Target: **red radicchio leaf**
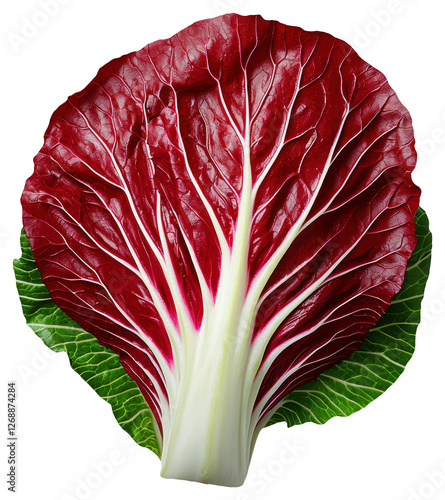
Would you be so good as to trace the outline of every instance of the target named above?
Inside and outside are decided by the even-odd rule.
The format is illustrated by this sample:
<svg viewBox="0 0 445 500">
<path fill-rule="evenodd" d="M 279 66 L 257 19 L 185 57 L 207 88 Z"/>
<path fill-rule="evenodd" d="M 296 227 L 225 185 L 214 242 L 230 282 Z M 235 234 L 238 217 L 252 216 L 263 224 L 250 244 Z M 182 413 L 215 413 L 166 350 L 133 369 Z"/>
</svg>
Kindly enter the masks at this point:
<svg viewBox="0 0 445 500">
<path fill-rule="evenodd" d="M 169 39 L 159 41 L 107 63 L 84 90 L 71 96 L 52 116 L 43 147 L 35 159 L 35 169 L 23 192 L 24 227 L 44 282 L 56 304 L 103 344 L 114 350 L 150 405 L 162 438 L 163 475 L 224 484 L 242 484 L 256 437 L 287 394 L 355 351 L 402 285 L 406 264 L 416 244 L 413 220 L 420 194 L 410 177 L 416 159 L 411 118 L 381 73 L 362 60 L 348 44 L 325 33 L 308 31 L 255 17 L 231 14 L 195 23 Z"/>
</svg>

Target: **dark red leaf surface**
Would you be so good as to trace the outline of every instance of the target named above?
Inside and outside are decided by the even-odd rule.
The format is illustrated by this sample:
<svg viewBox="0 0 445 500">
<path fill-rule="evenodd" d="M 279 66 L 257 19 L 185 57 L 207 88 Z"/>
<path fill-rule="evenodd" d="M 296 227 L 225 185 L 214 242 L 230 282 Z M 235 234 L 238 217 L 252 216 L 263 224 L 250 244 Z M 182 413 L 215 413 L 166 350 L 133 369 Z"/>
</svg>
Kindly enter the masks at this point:
<svg viewBox="0 0 445 500">
<path fill-rule="evenodd" d="M 231 14 L 195 23 L 168 40 L 161 40 L 107 63 L 85 89 L 72 96 L 54 113 L 23 194 L 24 227 L 44 282 L 56 304 L 103 344 L 115 350 L 149 402 L 162 433 L 163 401 L 171 398 L 167 370 L 180 379 L 185 339 L 208 333 L 219 296 L 235 283 L 225 306 L 235 308 L 239 319 L 232 332 L 225 332 L 229 341 L 241 335 L 261 362 L 253 389 L 257 422 L 289 392 L 352 353 L 387 308 L 391 298 L 401 287 L 407 262 L 416 244 L 413 219 L 418 205 L 419 189 L 413 185 L 410 175 L 416 159 L 411 118 L 382 74 L 365 62 L 346 43 L 322 32 L 309 32 L 258 17 Z M 245 366 L 256 365 L 248 352 Z"/>
</svg>

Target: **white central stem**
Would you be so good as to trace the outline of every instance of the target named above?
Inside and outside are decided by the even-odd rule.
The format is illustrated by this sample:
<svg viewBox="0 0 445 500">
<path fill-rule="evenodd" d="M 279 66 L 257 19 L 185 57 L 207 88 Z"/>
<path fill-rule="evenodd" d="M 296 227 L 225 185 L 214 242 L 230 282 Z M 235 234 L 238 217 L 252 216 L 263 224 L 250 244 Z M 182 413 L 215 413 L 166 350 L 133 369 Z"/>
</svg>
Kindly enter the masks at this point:
<svg viewBox="0 0 445 500">
<path fill-rule="evenodd" d="M 169 429 L 164 428 L 164 436 L 161 473 L 162 477 L 192 480 L 224 485 L 238 486 L 243 483 L 247 473 L 253 442 L 249 432 L 251 413 L 246 411 L 249 395 L 245 393 L 244 385 L 250 340 L 249 332 L 250 326 L 240 321 L 246 297 L 249 243 L 253 204 L 250 156 L 250 134 L 247 126 L 243 142 L 244 152 L 243 186 L 240 199 L 238 218 L 230 258 L 222 262 L 220 281 L 214 307 L 210 310 L 197 335 L 186 336 L 186 360 L 176 401 L 170 401 L 170 412 Z M 250 110 L 246 109 L 247 117 Z"/>
<path fill-rule="evenodd" d="M 250 224 L 252 209 L 250 199 L 243 198 L 240 209 L 239 227 L 236 232 L 230 262 L 223 266 L 219 291 L 214 306 L 198 334 L 187 338 L 185 366 L 176 401 L 170 401 L 171 428 L 164 430 L 164 440 L 161 474 L 165 477 L 184 479 L 221 484 L 241 485 L 245 479 L 250 459 L 249 425 L 251 415 L 245 411 L 248 398 L 243 392 L 249 340 L 245 333 L 245 326 L 239 323 L 246 292 L 248 243 L 250 231 L 245 231 L 245 224 Z"/>
</svg>

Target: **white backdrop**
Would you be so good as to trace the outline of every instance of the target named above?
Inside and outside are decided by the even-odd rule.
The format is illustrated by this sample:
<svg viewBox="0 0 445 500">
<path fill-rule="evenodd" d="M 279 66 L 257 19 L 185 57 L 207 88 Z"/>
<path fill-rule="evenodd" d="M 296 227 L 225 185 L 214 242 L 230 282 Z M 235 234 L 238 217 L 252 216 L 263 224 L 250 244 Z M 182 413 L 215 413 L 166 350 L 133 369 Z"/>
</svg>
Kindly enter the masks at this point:
<svg viewBox="0 0 445 500">
<path fill-rule="evenodd" d="M 444 208 L 445 130 L 445 32 L 443 25 L 445 10 L 442 0 L 335 0 L 302 1 L 276 0 L 168 0 L 153 2 L 138 0 L 22 0 L 18 2 L 2 2 L 0 9 L 2 62 L 0 140 L 2 183 L 0 201 L 0 228 L 2 335 L 0 401 L 0 497 L 21 500 L 102 500 L 168 498 L 238 500 L 280 498 L 312 500 L 416 500 L 445 499 L 445 268 Z M 39 149 L 52 111 L 74 92 L 83 89 L 105 62 L 157 39 L 169 37 L 192 22 L 232 11 L 244 14 L 257 14 L 311 30 L 324 30 L 352 44 L 363 58 L 383 72 L 413 116 L 420 161 L 414 179 L 424 189 L 421 204 L 429 215 L 434 238 L 432 273 L 427 288 L 415 355 L 398 382 L 370 406 L 349 418 L 336 418 L 323 426 L 308 424 L 287 429 L 283 423 L 264 430 L 260 435 L 245 486 L 233 489 L 159 478 L 160 463 L 154 454 L 131 443 L 112 416 L 111 408 L 72 370 L 65 354 L 52 354 L 25 324 L 15 287 L 11 259 L 18 257 L 21 222 L 20 195 L 26 178 L 33 172 L 32 158 Z M 19 429 L 17 494 L 6 491 L 6 397 L 8 380 L 17 380 Z"/>
</svg>

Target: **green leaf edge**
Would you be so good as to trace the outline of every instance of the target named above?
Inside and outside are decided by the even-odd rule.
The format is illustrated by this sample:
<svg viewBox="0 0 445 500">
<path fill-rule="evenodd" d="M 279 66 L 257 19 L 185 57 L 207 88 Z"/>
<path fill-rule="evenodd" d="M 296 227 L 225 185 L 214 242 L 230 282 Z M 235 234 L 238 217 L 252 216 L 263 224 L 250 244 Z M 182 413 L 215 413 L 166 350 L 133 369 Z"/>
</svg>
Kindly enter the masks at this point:
<svg viewBox="0 0 445 500">
<path fill-rule="evenodd" d="M 288 426 L 310 422 L 321 424 L 336 416 L 348 416 L 363 408 L 379 396 L 396 381 L 413 355 L 415 346 L 415 335 L 420 319 L 420 307 L 429 271 L 431 258 L 432 238 L 425 211 L 419 208 L 415 216 L 417 245 L 409 261 L 402 288 L 393 298 L 390 306 L 374 328 L 370 330 L 359 349 L 348 358 L 321 374 L 316 380 L 302 386 L 287 396 L 267 425 L 285 421 Z M 17 286 L 26 322 L 48 347 L 56 352 L 66 352 L 72 367 L 100 396 L 110 404 L 116 419 L 121 426 L 138 444 L 151 450 L 160 457 L 161 452 L 150 409 L 136 384 L 125 371 L 116 353 L 100 344 L 94 336 L 85 331 L 53 302 L 36 266 L 33 254 L 23 229 L 21 238 L 22 256 L 13 262 Z M 125 392 L 126 398 L 117 397 Z M 25 295 L 32 292 L 34 296 Z"/>
<path fill-rule="evenodd" d="M 66 352 L 72 368 L 94 389 L 99 396 L 110 404 L 115 417 L 119 424 L 138 444 L 151 450 L 160 458 L 161 452 L 153 421 L 152 413 L 137 385 L 127 373 L 119 360 L 119 356 L 110 349 L 101 345 L 94 336 L 84 330 L 52 301 L 48 290 L 43 283 L 27 238 L 23 230 L 20 236 L 22 255 L 13 262 L 17 288 L 26 322 L 44 343 L 48 347 L 56 352 Z"/>
<path fill-rule="evenodd" d="M 432 239 L 427 216 L 424 210 L 419 208 L 415 215 L 417 244 L 408 264 L 401 290 L 394 296 L 388 309 L 373 328 L 369 331 L 359 349 L 348 358 L 322 373 L 317 379 L 298 388 L 285 398 L 282 406 L 276 411 L 267 425 L 285 421 L 288 427 L 307 422 L 323 424 L 335 416 L 348 416 L 363 408 L 378 397 L 392 385 L 403 372 L 415 349 L 416 330 L 420 322 L 420 310 L 431 262 Z"/>
</svg>

